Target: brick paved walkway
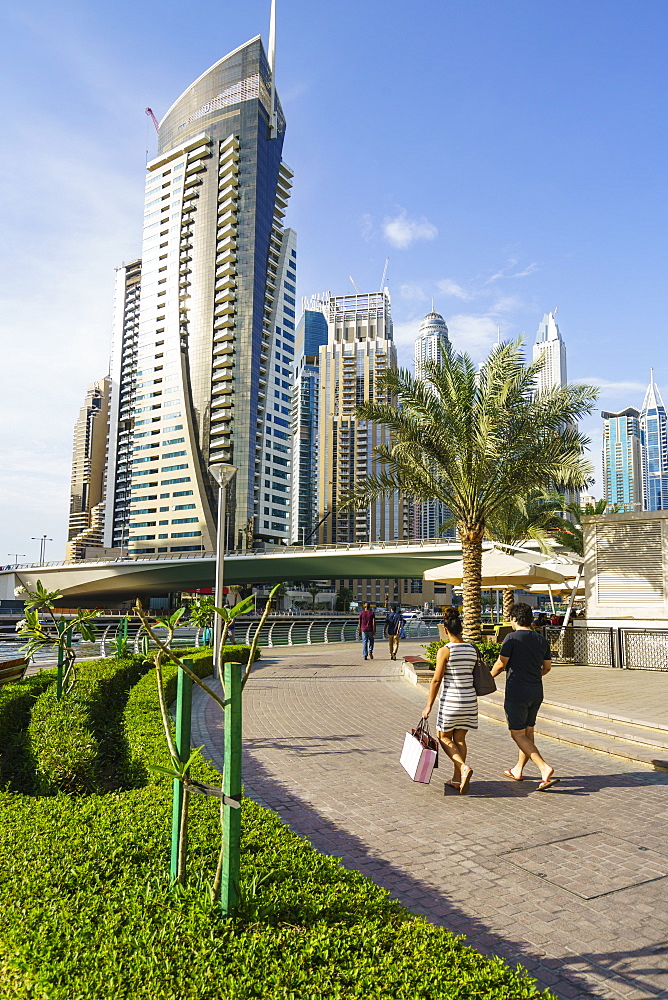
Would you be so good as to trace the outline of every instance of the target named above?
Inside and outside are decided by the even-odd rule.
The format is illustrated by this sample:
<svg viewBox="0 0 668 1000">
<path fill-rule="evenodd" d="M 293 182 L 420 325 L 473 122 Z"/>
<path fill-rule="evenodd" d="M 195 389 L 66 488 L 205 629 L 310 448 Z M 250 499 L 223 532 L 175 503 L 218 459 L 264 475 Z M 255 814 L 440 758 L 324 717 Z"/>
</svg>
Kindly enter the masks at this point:
<svg viewBox="0 0 668 1000">
<path fill-rule="evenodd" d="M 362 661 L 357 644 L 264 651 L 244 694 L 244 778 L 246 793 L 276 810 L 290 826 L 324 852 L 340 857 L 345 865 L 360 870 L 415 912 L 466 936 L 475 948 L 520 963 L 561 998 L 668 998 L 668 775 L 561 743 L 544 740 L 543 752 L 564 779 L 551 793 L 536 793 L 533 775 L 521 783 L 510 783 L 500 773 L 516 759 L 508 735 L 500 725 L 484 719 L 470 741 L 474 778 L 468 798 L 444 790 L 445 766 L 428 787 L 411 783 L 398 761 L 405 729 L 418 720 L 426 695 L 398 676 L 399 663 L 390 662 L 379 645 L 375 661 Z M 221 737 L 216 706 L 195 699 L 193 746 L 205 743 L 214 762 L 220 764 Z M 403 644 L 404 653 L 420 652 L 419 645 Z"/>
</svg>

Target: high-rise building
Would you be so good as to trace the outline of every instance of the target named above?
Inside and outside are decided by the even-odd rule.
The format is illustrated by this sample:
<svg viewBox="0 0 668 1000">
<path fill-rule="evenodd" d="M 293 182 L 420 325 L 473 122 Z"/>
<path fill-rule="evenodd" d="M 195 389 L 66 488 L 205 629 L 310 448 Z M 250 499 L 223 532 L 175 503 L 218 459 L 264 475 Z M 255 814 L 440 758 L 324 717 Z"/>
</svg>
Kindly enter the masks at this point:
<svg viewBox="0 0 668 1000">
<path fill-rule="evenodd" d="M 643 510 L 668 510 L 668 416 L 658 387 L 655 382 L 652 369 L 649 387 L 646 392 L 640 416 L 640 427 L 642 438 L 643 492 Z"/>
<path fill-rule="evenodd" d="M 110 380 L 105 378 L 90 384 L 74 430 L 72 473 L 68 538 L 66 549 L 66 562 L 85 560 L 87 548 L 99 548 L 103 546 L 104 516 L 104 486 Z"/>
<path fill-rule="evenodd" d="M 425 372 L 425 361 L 439 361 L 443 351 L 449 350 L 450 344 L 446 322 L 440 314 L 434 311 L 432 301 L 432 311 L 423 318 L 420 326 L 414 349 L 415 375 L 416 379 L 423 379 Z"/>
<path fill-rule="evenodd" d="M 131 322 L 127 314 L 130 276 L 127 267 L 119 278 L 112 375 L 112 423 L 110 436 L 108 538 L 114 546 L 127 544 L 130 553 L 168 553 L 214 549 L 218 490 L 208 466 L 221 460 L 238 468 L 227 495 L 226 538 L 228 546 L 247 548 L 255 540 L 288 541 L 291 457 L 290 414 L 296 319 L 296 239 L 293 231 L 282 227 L 293 175 L 281 159 L 285 122 L 275 89 L 273 71 L 259 35 L 224 57 L 187 88 L 159 123 L 158 154 L 147 166 L 139 317 Z"/>
<path fill-rule="evenodd" d="M 537 380 L 539 394 L 567 384 L 566 347 L 561 337 L 554 313 L 544 315 L 537 332 L 536 341 L 533 347 L 533 362 L 537 361 L 541 356 L 544 360 L 544 364 Z"/>
<path fill-rule="evenodd" d="M 356 511 L 340 510 L 340 499 L 353 484 L 380 470 L 374 447 L 389 441 L 387 428 L 357 418 L 356 407 L 364 401 L 387 399 L 378 389 L 378 378 L 397 364 L 396 349 L 394 345 L 389 290 L 380 292 L 331 297 L 327 305 L 328 343 L 320 348 L 320 375 L 318 487 L 319 519 L 324 519 L 319 529 L 319 540 L 324 543 L 356 542 L 384 540 L 404 537 L 404 506 L 398 494 L 389 499 L 376 501 L 367 508 Z"/>
<path fill-rule="evenodd" d="M 295 381 L 293 391 L 292 418 L 293 447 L 292 514 L 291 539 L 293 543 L 305 543 L 314 531 L 317 523 L 318 467 L 318 429 L 320 382 L 319 355 L 320 347 L 327 344 L 328 330 L 327 321 L 323 311 L 328 301 L 328 296 L 315 296 L 302 301 L 303 313 L 297 328 L 296 345 Z"/>
<path fill-rule="evenodd" d="M 604 498 L 610 504 L 623 505 L 631 510 L 642 508 L 642 449 L 639 411 L 631 406 L 617 413 L 605 411 L 601 413 L 604 422 L 603 449 L 603 480 Z"/>
<path fill-rule="evenodd" d="M 422 320 L 414 348 L 414 366 L 416 379 L 423 379 L 425 374 L 425 363 L 429 361 L 440 361 L 442 354 L 450 348 L 447 325 L 442 316 L 434 310 L 432 301 L 432 310 Z M 451 515 L 443 503 L 434 500 L 422 503 L 412 502 L 410 534 L 414 538 L 435 538 L 441 535 L 441 527 Z M 453 534 L 450 529 L 448 535 Z"/>
<path fill-rule="evenodd" d="M 110 405 L 106 479 L 104 543 L 106 547 L 122 550 L 127 548 L 129 531 L 136 382 L 141 286 L 141 260 L 137 259 L 117 269 L 114 294 L 112 349 L 110 368 Z M 141 417 L 137 416 L 139 430 Z M 150 420 L 144 420 L 147 426 Z"/>
</svg>

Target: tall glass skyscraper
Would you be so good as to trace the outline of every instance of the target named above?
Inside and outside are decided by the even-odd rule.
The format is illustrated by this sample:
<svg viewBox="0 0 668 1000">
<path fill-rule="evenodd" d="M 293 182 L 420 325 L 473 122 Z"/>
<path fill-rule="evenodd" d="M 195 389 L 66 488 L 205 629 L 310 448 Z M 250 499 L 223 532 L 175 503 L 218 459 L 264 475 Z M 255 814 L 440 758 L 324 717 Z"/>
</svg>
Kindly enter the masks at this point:
<svg viewBox="0 0 668 1000">
<path fill-rule="evenodd" d="M 327 344 L 328 328 L 325 312 L 329 296 L 315 296 L 303 300 L 303 313 L 297 328 L 295 376 L 292 411 L 293 455 L 292 499 L 292 521 L 291 540 L 295 543 L 303 543 L 308 540 L 317 522 L 318 500 L 319 410 L 320 385 L 319 348 Z"/>
<path fill-rule="evenodd" d="M 223 58 L 186 89 L 160 121 L 157 156 L 147 166 L 139 312 L 130 337 L 120 304 L 114 348 L 108 492 L 106 545 L 127 544 L 129 551 L 155 554 L 214 549 L 216 533 L 217 487 L 207 468 L 214 462 L 232 463 L 239 470 L 228 490 L 226 537 L 228 546 L 246 548 L 256 539 L 288 540 L 291 459 L 290 406 L 295 340 L 296 236 L 282 225 L 293 175 L 281 159 L 285 122 L 273 84 L 273 73 L 259 35 Z M 127 273 L 118 300 L 127 301 Z"/>
<path fill-rule="evenodd" d="M 621 505 L 631 510 L 642 508 L 642 449 L 639 410 L 629 407 L 618 413 L 603 411 L 601 415 L 604 421 L 603 460 L 603 476 L 604 498 L 610 504 Z"/>
<path fill-rule="evenodd" d="M 414 349 L 415 377 L 422 380 L 424 373 L 424 366 L 426 361 L 433 360 L 438 361 L 441 355 L 441 351 L 449 348 L 450 344 L 447 325 L 442 315 L 434 311 L 432 301 L 432 311 L 422 320 Z"/>
<path fill-rule="evenodd" d="M 448 350 L 450 346 L 447 326 L 443 316 L 434 310 L 432 300 L 432 310 L 422 320 L 414 348 L 414 366 L 416 379 L 423 379 L 425 372 L 425 363 L 429 361 L 439 361 L 443 351 Z M 441 536 L 440 527 L 451 515 L 443 503 L 435 500 L 423 503 L 413 502 L 412 506 L 410 534 L 414 538 L 436 538 Z M 453 529 L 447 531 L 447 537 L 453 535 Z"/>
<path fill-rule="evenodd" d="M 553 313 L 544 315 L 537 332 L 536 341 L 533 347 L 533 361 L 543 358 L 543 368 L 538 377 L 538 390 L 539 394 L 567 384 L 566 349 Z"/>
<path fill-rule="evenodd" d="M 640 425 L 643 447 L 642 451 L 643 461 L 643 510 L 668 510 L 668 416 L 659 389 L 654 380 L 652 370 L 650 383 L 646 392 L 640 416 Z"/>
</svg>

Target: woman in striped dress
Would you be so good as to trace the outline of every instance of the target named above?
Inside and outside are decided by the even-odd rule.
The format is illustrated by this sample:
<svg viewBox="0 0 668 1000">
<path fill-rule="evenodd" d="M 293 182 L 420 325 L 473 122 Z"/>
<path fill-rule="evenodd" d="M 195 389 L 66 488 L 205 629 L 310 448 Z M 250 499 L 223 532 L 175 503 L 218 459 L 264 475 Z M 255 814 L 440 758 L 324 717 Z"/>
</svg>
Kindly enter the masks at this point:
<svg viewBox="0 0 668 1000">
<path fill-rule="evenodd" d="M 466 762 L 467 753 L 466 738 L 467 731 L 478 728 L 477 697 L 473 683 L 473 673 L 477 658 L 476 647 L 462 639 L 462 623 L 455 608 L 445 611 L 444 622 L 449 642 L 438 651 L 434 676 L 430 688 L 426 707 L 421 716 L 426 719 L 429 715 L 440 689 L 440 697 L 437 724 L 439 742 L 453 763 L 454 771 L 452 779 L 446 783 L 463 794 L 467 794 L 473 770 Z"/>
</svg>

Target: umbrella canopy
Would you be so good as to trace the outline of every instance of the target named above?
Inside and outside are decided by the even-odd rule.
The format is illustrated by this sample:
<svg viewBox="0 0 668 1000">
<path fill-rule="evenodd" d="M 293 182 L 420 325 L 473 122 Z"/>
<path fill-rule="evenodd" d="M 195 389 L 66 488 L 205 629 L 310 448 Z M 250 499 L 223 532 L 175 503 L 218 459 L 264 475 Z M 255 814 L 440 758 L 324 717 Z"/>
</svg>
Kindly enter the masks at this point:
<svg viewBox="0 0 668 1000">
<path fill-rule="evenodd" d="M 545 568 L 545 563 L 536 561 L 541 557 L 525 554 L 509 554 L 496 548 L 483 552 L 482 561 L 481 588 L 508 587 L 524 588 L 536 583 L 563 584 L 565 580 L 565 574 L 549 568 Z M 428 570 L 423 573 L 423 579 L 455 585 L 461 584 L 463 577 L 463 560 L 458 561 Z"/>
</svg>

